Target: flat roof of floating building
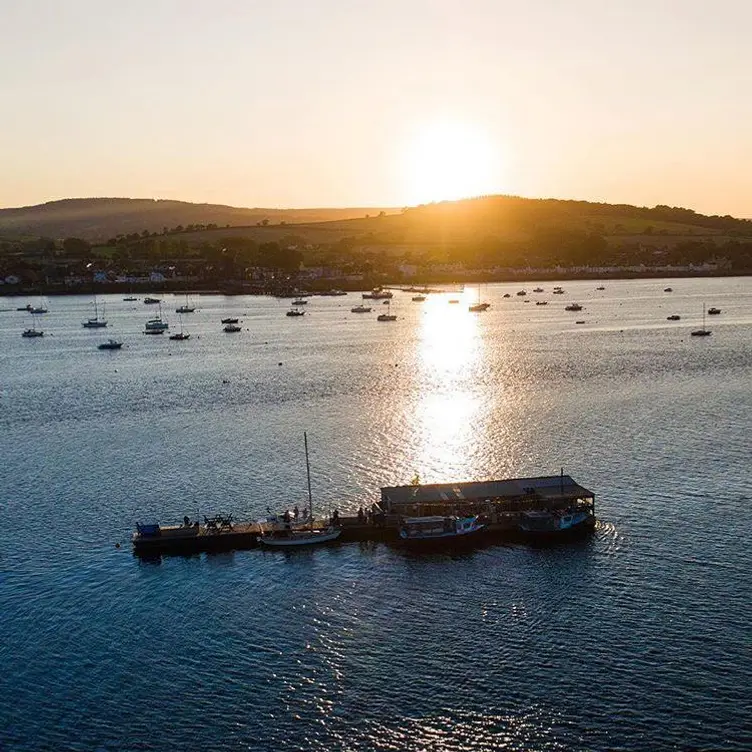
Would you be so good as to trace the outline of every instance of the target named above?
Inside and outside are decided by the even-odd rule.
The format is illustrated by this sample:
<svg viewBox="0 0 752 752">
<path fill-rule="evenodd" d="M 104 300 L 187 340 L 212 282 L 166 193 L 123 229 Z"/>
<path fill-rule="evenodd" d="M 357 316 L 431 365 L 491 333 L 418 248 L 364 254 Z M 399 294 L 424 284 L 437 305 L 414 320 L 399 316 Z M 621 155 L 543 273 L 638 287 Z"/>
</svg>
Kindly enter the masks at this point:
<svg viewBox="0 0 752 752">
<path fill-rule="evenodd" d="M 594 493 L 576 482 L 568 475 L 549 476 L 487 481 L 385 487 L 381 489 L 382 504 L 388 509 L 398 506 L 421 504 L 455 504 L 464 502 L 493 501 L 502 501 L 534 497 L 545 498 L 594 498 Z"/>
</svg>

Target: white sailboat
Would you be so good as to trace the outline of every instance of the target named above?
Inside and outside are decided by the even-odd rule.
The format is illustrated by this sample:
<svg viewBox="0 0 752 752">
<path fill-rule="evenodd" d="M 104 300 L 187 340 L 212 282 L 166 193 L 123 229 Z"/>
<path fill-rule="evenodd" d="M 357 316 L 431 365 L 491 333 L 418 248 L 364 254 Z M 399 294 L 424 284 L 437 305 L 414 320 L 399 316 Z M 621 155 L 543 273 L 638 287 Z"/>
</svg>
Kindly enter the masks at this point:
<svg viewBox="0 0 752 752">
<path fill-rule="evenodd" d="M 391 322 L 397 320 L 397 315 L 391 313 L 391 300 L 387 299 L 387 313 L 378 315 L 376 320 L 383 322 Z"/>
<path fill-rule="evenodd" d="M 190 338 L 190 333 L 185 333 L 183 329 L 182 315 L 179 315 L 180 331 L 170 335 L 169 339 L 172 340 L 182 341 Z"/>
<path fill-rule="evenodd" d="M 195 306 L 189 301 L 189 297 L 186 292 L 185 299 L 185 303 L 176 308 L 176 313 L 182 314 L 183 313 L 191 313 L 195 312 Z"/>
<path fill-rule="evenodd" d="M 272 532 L 265 532 L 263 529 L 257 541 L 263 545 L 273 547 L 292 547 L 307 546 L 326 543 L 336 540 L 341 535 L 341 528 L 332 527 L 313 529 L 313 510 L 309 459 L 308 450 L 307 435 L 304 431 L 304 440 L 306 463 L 309 509 L 308 519 L 310 527 L 302 529 L 294 529 L 290 526 L 279 535 Z"/>
<path fill-rule="evenodd" d="M 102 318 L 99 317 L 98 303 L 96 293 L 93 297 L 94 311 L 94 316 L 81 323 L 84 328 L 90 328 L 94 329 L 99 328 L 104 328 L 108 325 L 106 320 L 104 317 L 104 304 L 102 307 Z"/>
</svg>

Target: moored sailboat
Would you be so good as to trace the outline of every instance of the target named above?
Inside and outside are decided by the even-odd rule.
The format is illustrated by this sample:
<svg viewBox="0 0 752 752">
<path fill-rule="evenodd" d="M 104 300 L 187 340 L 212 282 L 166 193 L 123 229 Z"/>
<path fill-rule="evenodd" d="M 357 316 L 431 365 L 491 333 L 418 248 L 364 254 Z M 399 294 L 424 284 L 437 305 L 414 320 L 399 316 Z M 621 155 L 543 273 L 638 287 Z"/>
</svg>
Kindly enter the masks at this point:
<svg viewBox="0 0 752 752">
<path fill-rule="evenodd" d="M 294 547 L 307 546 L 326 543 L 336 540 L 341 535 L 341 529 L 330 526 L 325 528 L 314 528 L 313 521 L 313 508 L 308 448 L 307 433 L 304 431 L 304 439 L 309 507 L 308 512 L 309 527 L 302 529 L 293 529 L 291 523 L 287 523 L 285 529 L 279 533 L 275 531 L 264 531 L 262 526 L 262 531 L 258 538 L 258 542 L 266 546 L 275 547 Z"/>
</svg>

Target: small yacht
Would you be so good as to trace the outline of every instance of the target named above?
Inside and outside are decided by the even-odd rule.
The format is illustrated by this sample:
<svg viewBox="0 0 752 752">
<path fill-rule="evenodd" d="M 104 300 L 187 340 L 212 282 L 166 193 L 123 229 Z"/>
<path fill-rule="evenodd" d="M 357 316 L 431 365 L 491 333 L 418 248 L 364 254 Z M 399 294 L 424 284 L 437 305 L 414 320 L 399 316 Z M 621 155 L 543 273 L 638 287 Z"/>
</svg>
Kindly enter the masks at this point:
<svg viewBox="0 0 752 752">
<path fill-rule="evenodd" d="M 669 292 L 673 292 L 673 289 L 670 287 L 666 287 L 665 289 L 664 287 L 664 292 L 671 293 Z"/>
<path fill-rule="evenodd" d="M 156 298 L 150 297 L 145 297 L 143 303 L 149 305 L 156 304 L 160 304 L 161 300 Z"/>
<path fill-rule="evenodd" d="M 182 341 L 187 340 L 191 337 L 190 333 L 186 333 L 182 332 L 177 332 L 169 336 L 170 340 Z"/>
<path fill-rule="evenodd" d="M 672 314 L 674 315 L 669 315 L 666 320 L 673 321 L 677 321 L 681 320 L 681 316 L 676 314 Z"/>
<path fill-rule="evenodd" d="M 553 290 L 553 294 L 555 294 L 559 295 L 564 294 L 564 291 L 562 287 L 558 286 L 555 286 Z"/>
<path fill-rule="evenodd" d="M 583 310 L 583 306 L 577 303 L 574 302 L 564 307 L 566 311 L 568 311 L 575 312 Z"/>
<path fill-rule="evenodd" d="M 118 350 L 122 348 L 123 342 L 110 338 L 107 342 L 99 344 L 98 347 L 99 350 Z"/>
<path fill-rule="evenodd" d="M 720 309 L 716 307 L 712 307 L 707 310 L 707 314 L 710 315 L 717 315 L 721 314 L 721 309 Z"/>
<path fill-rule="evenodd" d="M 427 298 L 426 296 L 421 294 L 422 295 L 417 295 L 412 297 L 411 300 L 414 302 L 424 302 Z"/>
<path fill-rule="evenodd" d="M 516 295 L 522 297 L 527 295 L 527 294 L 526 290 L 521 290 L 517 292 Z"/>
<path fill-rule="evenodd" d="M 123 298 L 124 303 L 125 302 L 134 302 L 138 300 L 139 299 L 133 296 L 130 296 Z"/>
<path fill-rule="evenodd" d="M 36 330 L 34 327 L 24 330 L 21 336 L 25 338 L 29 338 L 42 337 L 44 333 L 42 330 Z"/>
<path fill-rule="evenodd" d="M 600 286 L 596 287 L 596 290 L 601 291 L 605 290 L 605 286 Z"/>
<path fill-rule="evenodd" d="M 176 313 L 180 314 L 185 313 L 192 313 L 196 310 L 195 306 L 190 302 L 187 293 L 185 299 L 185 303 L 176 308 Z"/>
<path fill-rule="evenodd" d="M 301 297 L 294 299 L 292 305 L 295 306 L 307 305 L 308 301 L 307 299 Z"/>
<path fill-rule="evenodd" d="M 286 312 L 286 316 L 291 317 L 300 317 L 305 315 L 305 311 L 301 310 L 297 308 L 293 308 Z"/>
<path fill-rule="evenodd" d="M 391 308 L 389 304 L 387 311 L 387 313 L 383 313 L 377 316 L 377 320 L 381 322 L 391 322 L 397 320 L 397 314 L 391 314 Z"/>
<path fill-rule="evenodd" d="M 703 324 L 701 329 L 691 331 L 691 336 L 697 337 L 701 337 L 710 336 L 712 332 L 706 328 L 705 322 L 705 318 L 706 314 L 705 306 L 703 304 Z"/>
<path fill-rule="evenodd" d="M 230 323 L 223 327 L 223 331 L 230 333 L 240 332 L 243 329 L 239 325 Z"/>
<path fill-rule="evenodd" d="M 230 317 L 228 318 L 223 318 L 221 321 L 222 324 L 238 324 L 240 319 L 236 318 Z"/>
<path fill-rule="evenodd" d="M 540 287 L 537 287 L 533 289 L 534 294 L 535 293 L 540 293 L 544 292 L 544 289 Z"/>
<path fill-rule="evenodd" d="M 538 300 L 540 301 L 536 301 L 536 305 L 539 306 L 543 306 L 548 305 L 548 301 L 544 300 Z"/>
<path fill-rule="evenodd" d="M 82 326 L 89 329 L 106 328 L 107 326 L 107 322 L 104 318 L 104 312 L 101 318 L 99 316 L 97 296 L 94 296 L 94 316 L 82 322 Z"/>
<path fill-rule="evenodd" d="M 577 505 L 569 508 L 550 511 L 546 510 L 534 510 L 522 512 L 519 519 L 519 527 L 521 531 L 529 535 L 545 537 L 556 536 L 592 528 L 595 523 L 595 517 L 591 505 Z"/>
<path fill-rule="evenodd" d="M 508 293 L 506 293 L 502 296 L 505 298 L 509 298 L 512 296 Z"/>
<path fill-rule="evenodd" d="M 351 313 L 368 313 L 372 311 L 371 307 L 360 304 L 351 308 Z"/>
</svg>

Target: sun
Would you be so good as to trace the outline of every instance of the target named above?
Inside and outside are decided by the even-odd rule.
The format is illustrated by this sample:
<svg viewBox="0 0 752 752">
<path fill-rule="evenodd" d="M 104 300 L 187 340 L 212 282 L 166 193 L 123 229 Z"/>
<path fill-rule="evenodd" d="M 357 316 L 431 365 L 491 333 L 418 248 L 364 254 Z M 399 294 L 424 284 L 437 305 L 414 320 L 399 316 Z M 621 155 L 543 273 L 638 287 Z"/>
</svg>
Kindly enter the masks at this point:
<svg viewBox="0 0 752 752">
<path fill-rule="evenodd" d="M 441 121 L 424 125 L 416 130 L 406 149 L 403 162 L 405 172 L 407 203 L 416 204 L 486 195 L 500 192 L 501 168 L 498 150 L 481 128 L 463 122 Z"/>
</svg>

